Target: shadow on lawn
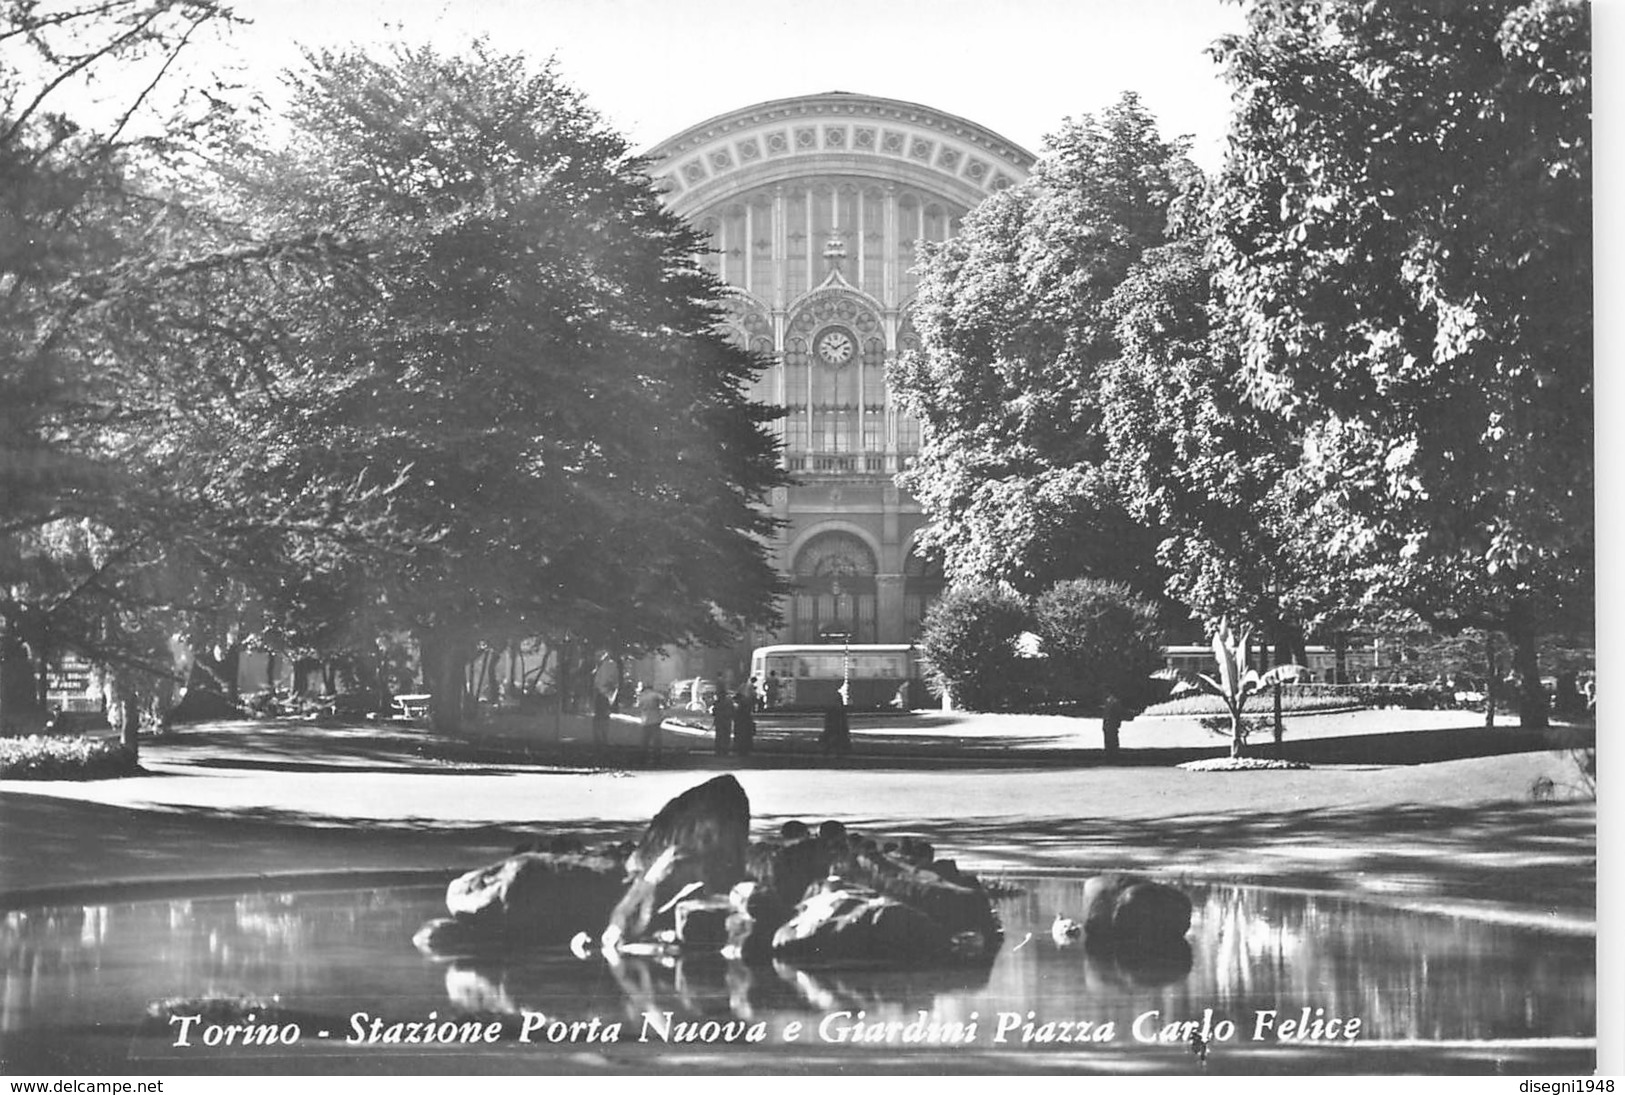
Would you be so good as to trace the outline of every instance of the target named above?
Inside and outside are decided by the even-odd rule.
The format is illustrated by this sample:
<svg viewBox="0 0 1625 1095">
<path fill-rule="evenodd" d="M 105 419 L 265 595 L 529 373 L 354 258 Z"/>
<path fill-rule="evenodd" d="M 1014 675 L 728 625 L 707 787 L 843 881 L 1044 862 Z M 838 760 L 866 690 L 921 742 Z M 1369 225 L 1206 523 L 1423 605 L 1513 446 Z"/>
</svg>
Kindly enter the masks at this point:
<svg viewBox="0 0 1625 1095">
<path fill-rule="evenodd" d="M 1229 742 L 1216 736 L 1213 745 L 1120 749 L 1114 756 L 1093 748 L 1053 748 L 1053 737 L 1012 735 L 964 738 L 915 733 L 892 735 L 878 730 L 854 738 L 854 754 L 838 763 L 845 767 L 922 769 L 999 766 L 1028 768 L 1087 767 L 1168 767 L 1196 760 L 1228 756 Z M 1531 731 L 1504 727 L 1405 731 L 1293 740 L 1290 731 L 1279 750 L 1267 736 L 1253 738 L 1246 755 L 1329 765 L 1361 764 L 1411 765 L 1530 752 L 1551 752 L 1595 742 L 1594 730 L 1571 726 Z M 757 733 L 758 754 L 750 760 L 750 766 L 830 766 L 833 762 L 818 755 L 816 741 L 805 734 L 767 729 Z"/>
<path fill-rule="evenodd" d="M 598 749 L 584 743 L 533 743 L 515 739 L 467 740 L 438 736 L 423 728 L 385 724 L 334 725 L 276 720 L 267 722 L 196 724 L 153 739 L 144 756 L 185 767 L 319 773 L 412 772 L 463 775 L 510 775 L 517 771 L 568 771 L 590 774 L 607 769 L 623 750 Z"/>
<path fill-rule="evenodd" d="M 1051 869 L 1131 870 L 1171 877 L 1207 877 L 1419 900 L 1443 898 L 1489 901 L 1572 918 L 1596 918 L 1596 826 L 1593 802 L 1540 803 L 1510 800 L 1469 807 L 1410 804 L 1306 810 L 1253 809 L 1141 819 L 1031 819 L 1017 823 L 1001 818 L 928 819 L 901 828 L 894 822 L 874 825 L 872 829 L 931 840 L 939 855 L 1005 863 L 1008 870 Z M 849 828 L 863 832 L 871 826 L 848 819 Z M 789 818 L 757 817 L 773 826 Z"/>
</svg>

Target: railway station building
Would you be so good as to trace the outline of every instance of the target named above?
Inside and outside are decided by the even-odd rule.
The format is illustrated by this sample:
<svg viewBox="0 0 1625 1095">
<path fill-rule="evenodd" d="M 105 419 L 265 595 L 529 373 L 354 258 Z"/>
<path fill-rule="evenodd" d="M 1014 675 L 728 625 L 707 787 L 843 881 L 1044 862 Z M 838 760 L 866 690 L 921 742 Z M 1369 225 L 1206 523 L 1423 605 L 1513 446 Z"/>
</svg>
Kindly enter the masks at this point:
<svg viewBox="0 0 1625 1095">
<path fill-rule="evenodd" d="M 754 399 L 787 409 L 778 427 L 793 485 L 763 500 L 783 524 L 771 556 L 791 587 L 779 632 L 753 634 L 743 646 L 816 642 L 838 636 L 854 643 L 909 643 L 918 638 L 924 612 L 943 589 L 943 577 L 913 550 L 924 519 L 918 504 L 894 479 L 919 447 L 919 425 L 896 405 L 886 381 L 887 364 L 918 344 L 913 318 L 921 244 L 950 239 L 969 210 L 990 194 L 1023 180 L 1034 164 L 1034 155 L 973 121 L 917 104 L 842 91 L 754 104 L 697 123 L 644 153 L 669 205 L 710 239 L 710 266 L 727 287 L 726 324 L 734 339 L 774 362 L 757 380 Z M 657 676 L 715 675 L 739 663 L 735 654 L 676 651 Z"/>
</svg>

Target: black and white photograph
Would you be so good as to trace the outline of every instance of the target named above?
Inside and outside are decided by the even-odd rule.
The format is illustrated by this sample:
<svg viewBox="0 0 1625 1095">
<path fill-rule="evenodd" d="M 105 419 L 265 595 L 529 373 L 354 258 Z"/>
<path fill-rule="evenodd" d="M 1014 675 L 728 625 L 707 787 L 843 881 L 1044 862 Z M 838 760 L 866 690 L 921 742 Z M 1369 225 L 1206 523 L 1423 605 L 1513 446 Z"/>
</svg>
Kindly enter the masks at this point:
<svg viewBox="0 0 1625 1095">
<path fill-rule="evenodd" d="M 1615 869 L 1600 859 L 1597 725 L 1611 698 L 1608 582 L 1597 584 L 1596 302 L 1614 282 L 1594 277 L 1594 46 L 1625 10 L 1579 0 L 0 0 L 0 1070 L 12 1092 L 186 1092 L 188 1077 L 274 1078 L 330 1090 L 372 1077 L 1387 1077 L 1498 1077 L 1504 1091 L 1605 1094 L 1623 1072 Z"/>
</svg>

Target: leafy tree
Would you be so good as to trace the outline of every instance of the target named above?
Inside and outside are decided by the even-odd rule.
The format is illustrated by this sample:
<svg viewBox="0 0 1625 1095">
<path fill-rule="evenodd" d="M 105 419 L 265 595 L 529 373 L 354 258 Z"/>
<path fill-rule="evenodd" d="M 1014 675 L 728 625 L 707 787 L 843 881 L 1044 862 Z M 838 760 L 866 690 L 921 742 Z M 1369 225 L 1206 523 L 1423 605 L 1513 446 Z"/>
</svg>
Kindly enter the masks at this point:
<svg viewBox="0 0 1625 1095">
<path fill-rule="evenodd" d="M 923 622 L 920 648 L 934 690 L 948 693 L 957 707 L 974 711 L 1004 710 L 1018 698 L 1023 676 L 1018 640 L 1029 624 L 1026 602 L 1011 588 L 986 582 L 951 586 L 932 607 Z"/>
<path fill-rule="evenodd" d="M 1219 186 L 1218 241 L 1221 276 L 1253 398 L 1303 431 L 1303 469 L 1330 508 L 1348 517 L 1329 547 L 1379 596 L 1409 606 L 1440 627 L 1493 626 L 1511 639 L 1525 726 L 1545 724 L 1536 639 L 1544 631 L 1590 627 L 1594 584 L 1589 7 L 1578 0 L 1419 5 L 1278 0 L 1252 6 L 1247 33 L 1224 40 L 1217 51 L 1237 92 L 1230 156 Z"/>
<path fill-rule="evenodd" d="M 1136 96 L 1128 94 L 1098 118 L 1085 115 L 1050 138 L 1050 148 L 1029 179 L 986 200 L 965 218 L 962 232 L 932 253 L 924 263 L 916 318 L 923 349 L 899 363 L 890 377 L 899 397 L 923 423 L 921 453 L 904 478 L 933 521 L 922 542 L 940 553 L 952 580 L 1004 580 L 1032 594 L 1060 579 L 1081 576 L 1121 579 L 1149 592 L 1162 586 L 1153 561 L 1155 539 L 1117 504 L 1107 471 L 1099 370 L 1118 352 L 1107 302 L 1144 250 L 1164 243 L 1171 215 L 1197 175 L 1179 142 L 1165 141 Z"/>
<path fill-rule="evenodd" d="M 1155 688 L 1151 676 L 1162 664 L 1163 630 L 1156 607 L 1122 584 L 1090 579 L 1077 579 L 1059 582 L 1037 598 L 1032 615 L 1047 660 L 1046 673 L 1053 683 L 1054 694 L 1096 708 L 1111 695 L 1132 711 L 1147 706 Z"/>
<path fill-rule="evenodd" d="M 1101 395 L 1111 474 L 1130 514 L 1163 534 L 1156 555 L 1168 574 L 1166 592 L 1202 620 L 1229 616 L 1258 621 L 1274 639 L 1280 661 L 1305 661 L 1305 634 L 1345 623 L 1358 599 L 1346 570 L 1326 565 L 1318 546 L 1331 537 L 1337 514 L 1316 503 L 1296 469 L 1299 440 L 1290 422 L 1250 402 L 1243 388 L 1240 362 L 1222 324 L 1224 304 L 1215 297 L 1208 237 L 1197 232 L 1145 253 L 1115 291 L 1107 310 L 1115 318 L 1119 355 L 1102 368 Z"/>
<path fill-rule="evenodd" d="M 42 673 L 51 654 L 69 647 L 139 677 L 167 671 L 168 655 L 155 614 L 137 625 L 125 610 L 134 603 L 169 600 L 182 570 L 161 568 L 156 536 L 175 535 L 183 523 L 151 469 L 154 459 L 129 460 L 109 440 L 124 438 L 119 385 L 105 370 L 118 356 L 116 304 L 135 289 L 164 285 L 170 260 L 160 243 L 173 210 L 136 181 L 146 168 L 171 154 L 197 119 L 156 110 L 165 76 L 187 45 L 231 18 L 227 7 L 211 0 L 118 0 L 92 5 L 47 5 L 17 0 L 0 4 L 0 633 L 0 675 L 13 676 L 23 642 Z M 113 71 L 143 75 L 133 96 L 101 103 L 106 119 L 94 125 L 74 120 L 61 105 Z"/>
<path fill-rule="evenodd" d="M 314 54 L 294 80 L 288 139 L 277 146 L 255 131 L 241 135 L 236 151 L 246 166 L 232 199 L 270 235 L 321 238 L 367 256 L 355 288 L 308 284 L 286 298 L 278 324 L 297 338 L 290 359 L 329 387 L 321 431 L 296 439 L 285 460 L 319 463 L 337 481 L 371 475 L 399 484 L 394 515 L 423 538 L 384 574 L 348 571 L 351 595 L 330 605 L 337 616 L 358 602 L 418 637 L 438 727 L 456 726 L 466 692 L 466 667 L 480 646 L 535 636 L 627 649 L 723 641 L 746 623 L 769 621 L 777 586 L 762 545 L 772 523 L 756 502 L 780 480 L 765 412 L 742 394 L 760 363 L 728 345 L 717 331 L 718 286 L 696 263 L 700 239 L 666 210 L 629 149 L 548 66 L 535 70 L 482 44 L 463 57 L 402 48 L 383 58 L 355 52 Z"/>
</svg>

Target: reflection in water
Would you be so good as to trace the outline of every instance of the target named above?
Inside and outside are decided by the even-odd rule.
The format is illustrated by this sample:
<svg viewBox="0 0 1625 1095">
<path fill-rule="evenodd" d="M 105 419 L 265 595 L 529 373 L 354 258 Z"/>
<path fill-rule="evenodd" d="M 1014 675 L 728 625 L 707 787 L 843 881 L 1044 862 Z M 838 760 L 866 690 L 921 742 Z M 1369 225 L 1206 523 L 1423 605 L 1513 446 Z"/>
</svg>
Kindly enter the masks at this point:
<svg viewBox="0 0 1625 1095">
<path fill-rule="evenodd" d="M 551 1019 L 621 1018 L 634 1026 L 650 1013 L 686 1018 L 817 1022 L 837 1011 L 871 1022 L 979 1023 L 984 1044 L 999 1030 L 1010 1044 L 1051 1020 L 1115 1024 L 1117 1047 L 1134 1045 L 1130 1030 L 1212 1015 L 1233 1020 L 1248 1038 L 1260 1012 L 1362 1019 L 1361 1039 L 1472 1040 L 1595 1036 L 1595 939 L 1386 908 L 1342 898 L 1225 885 L 1187 886 L 1196 910 L 1189 945 L 1144 954 L 1058 944 L 1048 930 L 1056 914 L 1082 909 L 1082 879 L 1031 878 L 1022 893 L 999 904 L 1007 941 L 990 964 L 912 970 L 795 968 L 782 963 L 748 966 L 712 954 L 577 961 L 564 946 L 440 963 L 424 959 L 410 943 L 415 930 L 442 909 L 442 887 L 254 895 L 13 911 L 0 922 L 5 979 L 0 994 L 0 1036 L 13 1046 L 38 1033 L 70 1038 L 73 1031 L 135 1029 L 153 999 L 220 995 L 274 998 L 302 1013 L 332 1017 L 342 1030 L 353 1011 L 405 1019 L 465 1012 L 483 1015 L 543 1012 Z"/>
</svg>

